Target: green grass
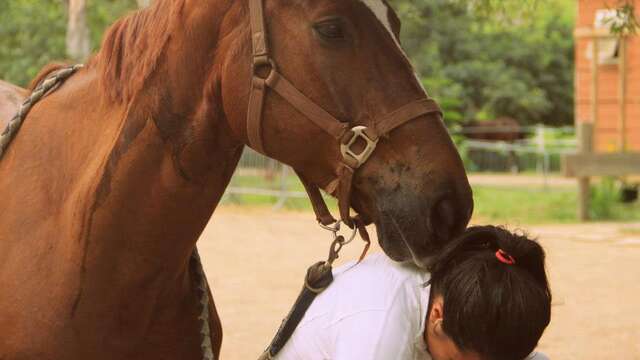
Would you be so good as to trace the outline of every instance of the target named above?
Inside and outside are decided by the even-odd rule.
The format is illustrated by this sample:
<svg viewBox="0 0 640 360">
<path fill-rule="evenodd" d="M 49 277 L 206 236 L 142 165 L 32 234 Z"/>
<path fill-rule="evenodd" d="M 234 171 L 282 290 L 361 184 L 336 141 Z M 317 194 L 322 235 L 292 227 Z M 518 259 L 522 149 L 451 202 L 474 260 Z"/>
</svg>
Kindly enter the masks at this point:
<svg viewBox="0 0 640 360">
<path fill-rule="evenodd" d="M 275 190 L 279 190 L 281 185 L 279 181 L 270 182 L 261 176 L 251 176 L 247 175 L 239 176 L 235 175 L 231 184 L 232 187 L 247 188 L 253 188 Z M 226 195 L 223 203 L 227 203 L 252 206 L 272 206 L 276 204 L 278 200 L 276 197 L 272 197 L 259 195 L 235 195 Z M 308 199 L 306 198 L 288 198 L 283 205 L 284 209 L 304 211 L 311 211 L 312 209 Z M 295 176 L 291 176 L 287 178 L 285 186 L 288 191 L 301 192 L 305 191 L 303 186 Z M 332 198 L 327 198 L 327 203 L 333 210 L 337 209 L 337 202 Z"/>
<path fill-rule="evenodd" d="M 474 214 L 474 221 L 478 223 L 523 224 L 577 223 L 577 190 L 573 188 L 553 188 L 545 189 L 537 187 L 474 186 L 475 209 Z M 604 182 L 594 187 L 591 211 L 593 219 L 597 221 L 640 221 L 640 203 L 628 204 L 623 204 L 618 201 L 618 191 L 610 183 Z M 225 197 L 224 203 L 238 204 L 252 206 L 273 206 L 278 200 L 273 197 L 250 195 L 233 195 Z M 232 186 L 278 189 L 280 185 L 276 182 L 270 183 L 257 176 L 239 176 L 234 179 Z M 301 211 L 308 211 L 312 210 L 307 198 L 300 199 L 289 199 L 282 205 L 286 209 Z M 305 191 L 294 175 L 287 180 L 287 189 L 291 191 Z M 329 206 L 336 212 L 336 205 L 334 199 L 328 199 Z"/>
<path fill-rule="evenodd" d="M 622 228 L 624 229 L 620 229 L 619 232 L 624 235 L 636 236 L 640 236 L 640 228 Z"/>
<path fill-rule="evenodd" d="M 577 223 L 577 190 L 572 188 L 556 188 L 549 189 L 516 187 L 512 188 L 506 188 L 486 186 L 479 186 L 474 188 L 475 216 L 482 220 L 499 223 L 515 223 L 534 224 L 557 223 Z M 640 203 L 623 204 L 618 201 L 619 193 L 606 184 L 598 184 L 592 190 L 592 197 L 590 210 L 592 219 L 596 221 L 640 221 Z"/>
<path fill-rule="evenodd" d="M 539 188 L 476 186 L 474 190 L 474 200 L 475 206 L 474 217 L 479 220 L 505 224 L 524 223 L 528 224 L 549 223 L 567 223 L 576 221 L 576 201 L 577 195 L 576 191 L 561 189 L 552 189 L 546 190 Z"/>
</svg>

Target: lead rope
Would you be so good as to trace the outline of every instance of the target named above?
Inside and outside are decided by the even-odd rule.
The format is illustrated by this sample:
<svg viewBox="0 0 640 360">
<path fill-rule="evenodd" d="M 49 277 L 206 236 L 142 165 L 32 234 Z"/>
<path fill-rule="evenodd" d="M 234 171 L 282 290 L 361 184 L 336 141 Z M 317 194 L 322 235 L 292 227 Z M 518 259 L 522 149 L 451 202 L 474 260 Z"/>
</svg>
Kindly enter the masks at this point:
<svg viewBox="0 0 640 360">
<path fill-rule="evenodd" d="M 195 266 L 195 272 L 199 279 L 197 288 L 200 293 L 199 300 L 201 308 L 201 312 L 198 318 L 202 323 L 200 328 L 201 342 L 201 347 L 203 358 L 205 360 L 213 360 L 214 357 L 211 339 L 209 320 L 210 313 L 209 304 L 209 288 L 207 279 L 202 264 L 197 247 L 195 247 L 192 256 L 192 260 Z"/>
<path fill-rule="evenodd" d="M 28 114 L 35 104 L 57 89 L 71 76 L 84 67 L 84 64 L 76 64 L 54 72 L 38 85 L 21 105 L 17 113 L 10 121 L 7 126 L 0 135 L 0 159 L 2 159 L 8 148 L 20 129 Z M 199 299 L 201 310 L 198 320 L 202 322 L 200 329 L 201 341 L 201 349 L 204 360 L 213 360 L 214 358 L 211 340 L 209 318 L 210 311 L 209 306 L 209 289 L 207 279 L 203 269 L 197 248 L 194 249 L 192 256 L 195 272 L 199 279 L 197 289 L 200 294 Z"/>
<path fill-rule="evenodd" d="M 291 337 L 307 311 L 317 296 L 329 287 L 333 281 L 332 267 L 342 248 L 352 242 L 358 233 L 358 229 L 354 227 L 353 232 L 348 240 L 343 236 L 338 234 L 342 222 L 338 221 L 332 226 L 319 225 L 323 228 L 332 232 L 334 238 L 329 251 L 329 255 L 326 261 L 319 262 L 311 266 L 307 271 L 304 282 L 304 285 L 291 310 L 282 322 L 276 334 L 268 347 L 258 360 L 272 360 L 284 347 Z M 369 248 L 368 241 L 358 263 L 364 259 Z"/>
</svg>

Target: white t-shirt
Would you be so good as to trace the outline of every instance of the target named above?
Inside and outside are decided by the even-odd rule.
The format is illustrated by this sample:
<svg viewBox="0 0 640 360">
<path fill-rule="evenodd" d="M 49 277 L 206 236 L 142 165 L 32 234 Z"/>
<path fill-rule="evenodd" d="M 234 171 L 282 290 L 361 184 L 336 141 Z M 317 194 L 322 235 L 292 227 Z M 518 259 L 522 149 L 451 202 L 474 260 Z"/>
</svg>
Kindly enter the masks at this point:
<svg viewBox="0 0 640 360">
<path fill-rule="evenodd" d="M 325 291 L 316 298 L 291 338 L 276 358 L 278 360 L 391 360 L 431 360 L 423 337 L 429 299 L 429 287 L 425 285 L 429 279 L 429 274 L 414 267 L 395 263 L 382 254 L 376 254 L 366 258 L 361 264 L 350 263 L 334 270 L 334 281 Z"/>
<path fill-rule="evenodd" d="M 334 281 L 325 291 L 316 298 L 289 341 L 275 359 L 284 360 L 432 360 L 423 337 L 429 299 L 430 287 L 426 285 L 430 278 L 428 273 L 415 267 L 394 262 L 382 254 L 373 254 L 357 265 L 353 262 L 334 269 Z M 549 360 L 542 353 L 534 353 L 526 360 Z"/>
</svg>

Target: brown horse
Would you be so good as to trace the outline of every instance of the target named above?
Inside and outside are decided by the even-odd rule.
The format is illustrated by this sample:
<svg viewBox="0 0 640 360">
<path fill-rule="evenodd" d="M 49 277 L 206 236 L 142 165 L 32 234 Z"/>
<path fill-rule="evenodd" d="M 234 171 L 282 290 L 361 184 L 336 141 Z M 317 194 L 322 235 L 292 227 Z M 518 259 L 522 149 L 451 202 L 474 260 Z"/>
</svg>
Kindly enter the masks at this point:
<svg viewBox="0 0 640 360">
<path fill-rule="evenodd" d="M 501 117 L 494 120 L 484 121 L 472 121 L 463 125 L 462 130 L 463 134 L 467 139 L 494 142 L 502 142 L 513 143 L 527 138 L 527 133 L 516 119 L 508 117 Z M 508 150 L 508 166 L 514 174 L 519 172 L 518 157 L 514 150 Z M 475 156 L 474 151 L 470 150 L 470 155 L 473 159 Z"/>
<path fill-rule="evenodd" d="M 512 143 L 526 138 L 527 134 L 517 120 L 509 117 L 502 117 L 494 120 L 484 121 L 474 121 L 464 124 L 462 128 L 464 136 L 469 139 L 488 141 L 502 141 Z"/>
<path fill-rule="evenodd" d="M 252 71 L 248 8 L 247 0 L 158 0 L 150 7 L 118 21 L 106 34 L 102 48 L 86 67 L 34 107 L 0 163 L 0 356 L 4 360 L 43 358 L 50 359 L 200 359 L 198 306 L 189 258 L 200 235 L 223 194 L 247 141 L 246 120 Z M 270 0 L 265 2 L 270 44 L 280 72 L 326 111 L 355 125 L 371 125 L 373 120 L 426 95 L 398 43 L 399 20 L 383 0 L 328 0 L 306 1 Z M 354 174 L 353 208 L 376 225 L 382 247 L 393 259 L 421 264 L 447 241 L 450 235 L 464 228 L 473 209 L 470 188 L 459 156 L 438 114 L 430 114 L 406 123 L 382 139 L 370 160 Z M 293 167 L 309 181 L 323 188 L 335 178 L 341 159 L 338 143 L 276 94 L 267 95 L 261 130 L 267 154 Z M 211 335 L 215 351 L 219 351 L 222 333 L 215 307 L 211 304 Z"/>
<path fill-rule="evenodd" d="M 0 129 L 3 129 L 9 120 L 15 115 L 20 104 L 28 94 L 28 91 L 9 83 L 0 80 Z"/>
</svg>

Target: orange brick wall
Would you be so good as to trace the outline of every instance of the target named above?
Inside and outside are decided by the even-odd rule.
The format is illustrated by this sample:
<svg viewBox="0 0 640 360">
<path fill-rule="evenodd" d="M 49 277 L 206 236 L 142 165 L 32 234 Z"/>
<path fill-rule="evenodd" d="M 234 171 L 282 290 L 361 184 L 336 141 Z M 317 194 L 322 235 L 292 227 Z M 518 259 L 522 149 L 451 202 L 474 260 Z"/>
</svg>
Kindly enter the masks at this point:
<svg viewBox="0 0 640 360">
<path fill-rule="evenodd" d="M 618 147 L 619 132 L 618 65 L 599 65 L 599 107 L 594 146 L 598 151 L 605 152 L 616 151 Z M 628 148 L 640 151 L 640 36 L 632 36 L 627 43 L 627 96 L 626 100 L 627 122 L 626 140 Z M 592 80 L 591 60 L 586 57 L 588 47 L 591 39 L 576 39 L 576 104 L 576 123 L 583 122 L 592 122 L 591 115 L 591 84 Z M 607 9 L 607 4 L 616 4 L 609 0 L 579 0 L 577 23 L 576 27 L 592 27 L 595 19 L 596 9 Z M 640 16 L 640 0 L 634 0 L 639 18 Z"/>
</svg>

